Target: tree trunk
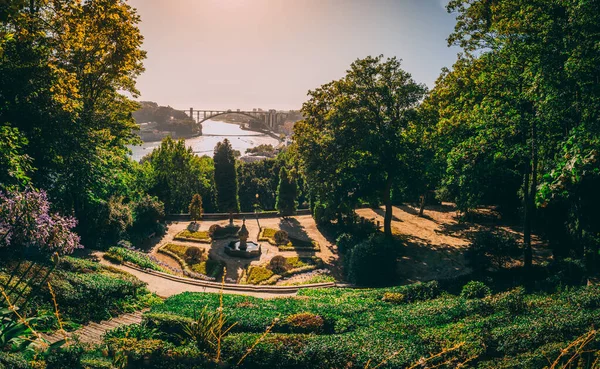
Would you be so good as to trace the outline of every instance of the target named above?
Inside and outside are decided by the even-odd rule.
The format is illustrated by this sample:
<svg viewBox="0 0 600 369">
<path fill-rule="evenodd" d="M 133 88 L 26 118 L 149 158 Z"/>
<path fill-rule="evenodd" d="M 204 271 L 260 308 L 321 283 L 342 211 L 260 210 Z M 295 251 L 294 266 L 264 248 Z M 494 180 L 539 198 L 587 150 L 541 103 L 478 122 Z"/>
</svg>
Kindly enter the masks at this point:
<svg viewBox="0 0 600 369">
<path fill-rule="evenodd" d="M 387 178 L 384 192 L 383 197 L 385 206 L 384 227 L 384 233 L 387 238 L 391 238 L 392 236 L 391 222 L 392 218 L 392 210 L 391 194 L 392 178 L 388 173 L 388 178 Z"/>
<path fill-rule="evenodd" d="M 527 172 L 525 186 L 529 186 L 526 192 L 524 235 L 524 245 L 525 249 L 524 256 L 524 265 L 526 270 L 530 270 L 532 266 L 531 228 L 535 210 L 535 198 L 537 190 L 537 171 L 538 159 L 536 143 L 536 129 L 537 129 L 535 121 L 533 121 L 531 131 L 531 169 Z M 531 172 L 531 179 L 529 182 L 529 172 Z"/>
<path fill-rule="evenodd" d="M 426 193 L 420 196 L 420 202 L 419 217 L 423 217 L 426 200 Z"/>
</svg>

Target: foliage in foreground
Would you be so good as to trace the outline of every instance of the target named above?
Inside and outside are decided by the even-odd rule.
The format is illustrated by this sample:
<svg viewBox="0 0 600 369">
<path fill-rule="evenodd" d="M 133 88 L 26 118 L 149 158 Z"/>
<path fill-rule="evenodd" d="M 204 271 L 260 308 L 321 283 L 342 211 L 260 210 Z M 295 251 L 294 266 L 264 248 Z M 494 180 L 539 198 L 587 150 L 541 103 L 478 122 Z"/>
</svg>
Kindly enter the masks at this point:
<svg viewBox="0 0 600 369">
<path fill-rule="evenodd" d="M 356 290 L 345 289 L 301 290 L 298 297 L 264 300 L 245 296 L 223 295 L 224 309 L 237 324 L 224 342 L 224 357 L 231 363 L 237 362 L 272 323 L 271 331 L 245 359 L 241 366 L 245 368 L 295 368 L 299 367 L 330 368 L 343 368 L 349 363 L 363 368 L 368 362 L 379 363 L 390 359 L 380 367 L 387 368 L 403 367 L 433 353 L 456 347 L 446 358 L 456 358 L 447 367 L 469 360 L 469 367 L 489 368 L 496 367 L 542 368 L 559 356 L 561 352 L 573 340 L 589 331 L 600 320 L 600 287 L 596 286 L 566 288 L 551 294 L 525 294 L 521 288 L 482 298 L 487 292 L 470 294 L 468 298 L 442 293 L 436 282 L 391 288 Z M 219 308 L 218 295 L 186 293 L 168 298 L 164 304 L 153 308 L 153 316 L 192 318 L 198 306 L 208 306 L 209 311 Z M 299 333 L 289 322 L 296 322 L 308 330 Z M 180 324 L 166 325 L 173 331 Z M 593 340 L 592 347 L 598 347 L 599 341 Z M 392 293 L 402 298 L 390 298 Z"/>
</svg>

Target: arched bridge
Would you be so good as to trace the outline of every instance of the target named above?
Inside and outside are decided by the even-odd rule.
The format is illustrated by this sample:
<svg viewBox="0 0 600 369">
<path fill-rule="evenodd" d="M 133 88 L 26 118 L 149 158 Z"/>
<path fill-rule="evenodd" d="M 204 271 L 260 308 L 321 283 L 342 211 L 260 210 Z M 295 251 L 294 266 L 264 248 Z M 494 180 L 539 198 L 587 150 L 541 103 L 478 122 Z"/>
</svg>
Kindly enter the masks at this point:
<svg viewBox="0 0 600 369">
<path fill-rule="evenodd" d="M 234 110 L 228 109 L 230 110 L 195 110 L 193 107 L 188 110 L 183 111 L 198 123 L 201 123 L 207 120 L 226 114 L 236 114 L 248 117 L 264 123 L 266 128 L 273 130 L 279 125 L 283 124 L 288 114 L 279 112 L 275 110 L 261 111 L 263 110 L 243 111 L 239 109 Z"/>
</svg>

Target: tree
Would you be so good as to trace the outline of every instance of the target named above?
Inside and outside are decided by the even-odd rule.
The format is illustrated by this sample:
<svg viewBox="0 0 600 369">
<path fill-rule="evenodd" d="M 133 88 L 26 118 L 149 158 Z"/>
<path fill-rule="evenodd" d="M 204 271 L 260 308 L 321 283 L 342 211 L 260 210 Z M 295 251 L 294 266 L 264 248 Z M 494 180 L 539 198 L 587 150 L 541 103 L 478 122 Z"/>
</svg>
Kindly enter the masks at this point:
<svg viewBox="0 0 600 369">
<path fill-rule="evenodd" d="M 214 179 L 216 191 L 217 203 L 219 211 L 228 213 L 239 212 L 238 188 L 236 169 L 236 163 L 233 149 L 228 139 L 217 144 L 214 151 Z"/>
<path fill-rule="evenodd" d="M 153 185 L 150 190 L 151 194 L 156 195 L 165 205 L 165 211 L 170 213 L 177 212 L 184 212 L 189 210 L 189 201 L 195 194 L 199 194 L 203 200 L 203 205 L 209 211 L 215 210 L 213 204 L 214 192 L 214 183 L 213 175 L 214 171 L 213 160 L 207 156 L 197 157 L 190 146 L 186 148 L 184 140 L 175 141 L 170 136 L 162 141 L 160 146 L 142 160 L 142 162 L 148 162 L 152 169 L 151 174 Z"/>
<path fill-rule="evenodd" d="M 277 197 L 276 208 L 283 217 L 292 215 L 296 212 L 297 204 L 296 200 L 297 198 L 297 186 L 296 177 L 294 173 L 287 170 L 285 166 L 282 166 L 279 173 L 279 184 L 277 190 Z"/>
<path fill-rule="evenodd" d="M 600 92 L 598 84 L 588 83 L 600 76 L 599 57 L 593 46 L 599 32 L 597 2 L 536 1 L 514 0 L 510 1 L 466 0 L 452 0 L 447 9 L 457 14 L 457 25 L 455 31 L 449 38 L 449 43 L 461 46 L 465 53 L 456 63 L 453 71 L 445 71 L 434 91 L 440 104 L 440 130 L 450 131 L 453 148 L 448 150 L 448 168 L 446 182 L 455 185 L 467 197 L 471 205 L 477 204 L 494 190 L 476 181 L 484 177 L 489 182 L 490 175 L 507 174 L 509 188 L 514 194 L 519 193 L 522 200 L 521 214 L 524 226 L 524 264 L 528 269 L 532 263 L 531 232 L 538 215 L 540 203 L 552 209 L 550 198 L 539 201 L 541 188 L 550 189 L 546 185 L 562 167 L 564 162 L 560 148 L 579 146 L 582 150 L 580 158 L 584 158 L 596 150 L 585 143 L 590 138 L 598 137 L 599 129 L 598 108 Z M 581 212 L 569 220 L 565 218 L 552 223 L 554 229 L 573 229 L 585 223 L 584 216 Z M 520 189 L 514 188 L 514 177 L 519 177 Z M 552 212 L 556 215 L 569 213 L 553 208 Z M 589 237 L 573 237 L 589 244 Z M 593 228 L 587 228 L 592 234 L 599 235 Z"/>
<path fill-rule="evenodd" d="M 381 200 L 385 205 L 384 228 L 386 236 L 391 237 L 392 203 L 391 193 L 394 182 L 405 173 L 412 154 L 406 136 L 407 127 L 416 117 L 415 108 L 426 92 L 426 87 L 415 82 L 408 72 L 401 69 L 399 60 L 392 58 L 384 60 L 381 56 L 356 60 L 342 79 L 329 83 L 309 93 L 310 99 L 303 106 L 302 111 L 306 119 L 296 124 L 294 137 L 297 147 L 299 161 L 312 195 L 313 204 L 318 202 L 335 211 L 340 219 L 342 214 L 353 215 L 354 206 L 360 198 Z"/>
<path fill-rule="evenodd" d="M 198 194 L 194 194 L 191 201 L 189 205 L 189 211 L 192 221 L 195 222 L 201 219 L 203 213 L 202 202 L 202 197 Z"/>
<path fill-rule="evenodd" d="M 112 195 L 128 196 L 129 162 L 127 145 L 137 141 L 133 131 L 136 127 L 131 114 L 138 106 L 129 96 L 138 96 L 134 81 L 142 71 L 145 54 L 141 49 L 142 37 L 137 25 L 139 17 L 127 3 L 119 0 L 79 1 L 72 0 L 60 1 L 31 0 L 12 2 L 10 7 L 1 9 L 0 38 L 0 94 L 2 101 L 0 112 L 0 125 L 15 128 L 24 139 L 20 155 L 28 158 L 30 166 L 36 169 L 27 174 L 33 186 L 46 189 L 57 207 L 65 213 L 73 213 L 79 220 L 78 229 L 85 243 L 95 242 L 95 229 L 102 220 L 104 205 Z"/>
</svg>

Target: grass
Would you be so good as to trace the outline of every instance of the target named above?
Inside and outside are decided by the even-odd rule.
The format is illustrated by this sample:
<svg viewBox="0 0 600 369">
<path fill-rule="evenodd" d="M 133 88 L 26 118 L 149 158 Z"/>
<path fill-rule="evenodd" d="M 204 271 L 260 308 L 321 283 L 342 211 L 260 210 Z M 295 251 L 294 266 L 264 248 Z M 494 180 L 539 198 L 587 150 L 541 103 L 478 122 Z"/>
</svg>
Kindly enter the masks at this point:
<svg viewBox="0 0 600 369">
<path fill-rule="evenodd" d="M 289 242 L 285 245 L 277 245 L 274 239 L 274 235 L 278 230 L 271 228 L 263 228 L 259 234 L 258 241 L 266 241 L 273 245 L 278 247 L 280 251 L 320 251 L 320 247 L 318 243 L 312 240 L 308 241 L 299 239 L 288 235 Z"/>
<path fill-rule="evenodd" d="M 138 251 L 130 250 L 125 248 L 119 247 L 111 247 L 104 255 L 105 259 L 118 263 L 121 263 L 125 261 L 136 265 L 142 268 L 154 270 L 162 272 L 168 272 L 160 266 L 146 254 Z"/>
<path fill-rule="evenodd" d="M 261 266 L 249 266 L 247 272 L 246 283 L 249 284 L 257 285 L 265 282 L 275 275 L 271 270 Z"/>
<path fill-rule="evenodd" d="M 431 365 L 447 361 L 446 368 L 455 367 L 461 362 L 469 360 L 469 368 L 532 368 L 545 367 L 561 354 L 561 350 L 593 328 L 600 319 L 600 286 L 572 287 L 559 292 L 526 294 L 521 290 L 505 292 L 480 299 L 467 299 L 438 290 L 435 284 L 419 284 L 385 289 L 323 289 L 300 290 L 298 296 L 265 300 L 247 296 L 223 295 L 224 308 L 232 322 L 237 322 L 232 334 L 224 340 L 224 359 L 233 363 L 247 353 L 248 348 L 272 322 L 276 321 L 272 334 L 258 344 L 244 362 L 245 368 L 285 368 L 308 367 L 315 368 L 352 367 L 365 368 L 369 362 L 374 366 L 390 358 L 381 368 L 394 368 L 407 367 L 421 359 L 430 357 L 431 353 L 452 352 L 432 360 Z M 219 295 L 194 293 L 186 293 L 166 299 L 165 304 L 151 308 L 153 312 L 192 317 L 199 306 L 214 309 L 220 306 Z M 307 312 L 323 319 L 323 329 L 308 335 L 291 333 L 286 323 L 289 317 Z M 396 293 L 408 297 L 400 302 L 389 302 L 382 300 L 386 293 Z"/>
<path fill-rule="evenodd" d="M 197 231 L 193 232 L 188 230 L 185 230 L 178 233 L 174 238 L 176 240 L 180 240 L 196 242 L 205 243 L 211 243 L 211 238 L 208 231 Z"/>
<path fill-rule="evenodd" d="M 328 274 L 318 274 L 304 281 L 298 282 L 285 282 L 280 285 L 291 286 L 296 286 L 309 284 L 326 283 L 336 282 L 336 280 L 332 275 Z"/>
</svg>

